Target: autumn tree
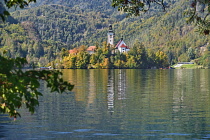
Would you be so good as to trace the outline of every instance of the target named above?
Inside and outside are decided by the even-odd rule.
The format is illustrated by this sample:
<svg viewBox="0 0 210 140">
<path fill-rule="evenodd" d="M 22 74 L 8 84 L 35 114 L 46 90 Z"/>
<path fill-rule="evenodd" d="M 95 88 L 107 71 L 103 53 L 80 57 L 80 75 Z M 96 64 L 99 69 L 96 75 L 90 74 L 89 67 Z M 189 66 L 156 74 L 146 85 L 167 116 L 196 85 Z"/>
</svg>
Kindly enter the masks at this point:
<svg viewBox="0 0 210 140">
<path fill-rule="evenodd" d="M 167 54 L 162 51 L 158 50 L 155 55 L 156 55 L 156 60 L 155 58 L 156 66 L 159 68 L 163 68 L 164 66 L 164 68 L 169 66 L 168 57 L 169 56 L 165 55 Z"/>
</svg>

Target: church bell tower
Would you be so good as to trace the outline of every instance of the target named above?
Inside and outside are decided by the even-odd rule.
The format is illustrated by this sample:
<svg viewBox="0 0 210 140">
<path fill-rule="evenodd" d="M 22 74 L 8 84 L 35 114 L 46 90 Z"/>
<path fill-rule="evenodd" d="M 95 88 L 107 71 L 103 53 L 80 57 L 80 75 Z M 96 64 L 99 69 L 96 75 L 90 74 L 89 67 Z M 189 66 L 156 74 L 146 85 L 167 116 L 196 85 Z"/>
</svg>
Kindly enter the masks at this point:
<svg viewBox="0 0 210 140">
<path fill-rule="evenodd" d="M 107 34 L 108 35 L 108 39 L 107 44 L 109 44 L 113 46 L 114 44 L 114 34 L 112 29 L 112 25 L 110 24 L 109 26 L 109 30 Z"/>
</svg>

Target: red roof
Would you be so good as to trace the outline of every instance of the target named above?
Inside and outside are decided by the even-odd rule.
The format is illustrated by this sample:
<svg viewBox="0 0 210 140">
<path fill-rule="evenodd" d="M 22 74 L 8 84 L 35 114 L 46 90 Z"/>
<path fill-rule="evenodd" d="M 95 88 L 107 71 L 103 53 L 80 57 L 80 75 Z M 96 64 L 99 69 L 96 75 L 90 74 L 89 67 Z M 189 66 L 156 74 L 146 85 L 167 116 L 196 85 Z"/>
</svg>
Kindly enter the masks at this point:
<svg viewBox="0 0 210 140">
<path fill-rule="evenodd" d="M 96 46 L 91 46 L 87 48 L 87 51 L 94 51 L 96 48 Z"/>
<path fill-rule="evenodd" d="M 126 45 L 123 41 L 123 44 L 120 43 L 124 40 L 120 40 L 115 47 L 117 50 L 118 48 L 119 47 L 129 49 L 131 49 L 127 46 Z"/>
<path fill-rule="evenodd" d="M 120 40 L 115 47 L 116 48 L 120 47 L 119 46 L 122 41 L 123 40 Z"/>
<path fill-rule="evenodd" d="M 123 48 L 127 48 L 127 45 L 126 47 L 123 43 L 120 47 Z"/>
<path fill-rule="evenodd" d="M 70 50 L 69 51 L 70 54 L 74 54 L 78 53 L 78 51 L 75 47 L 74 49 Z"/>
</svg>

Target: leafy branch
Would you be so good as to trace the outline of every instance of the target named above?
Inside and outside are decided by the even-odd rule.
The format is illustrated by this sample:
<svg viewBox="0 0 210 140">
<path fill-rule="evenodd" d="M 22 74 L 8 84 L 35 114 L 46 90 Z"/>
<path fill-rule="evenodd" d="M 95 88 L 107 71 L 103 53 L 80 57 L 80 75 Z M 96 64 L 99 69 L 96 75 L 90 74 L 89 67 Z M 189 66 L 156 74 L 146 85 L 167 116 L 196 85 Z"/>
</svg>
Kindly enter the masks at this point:
<svg viewBox="0 0 210 140">
<path fill-rule="evenodd" d="M 142 0 L 144 1 L 140 0 L 114 0 L 112 1 L 112 5 L 115 9 L 115 7 L 118 7 L 118 11 L 122 11 L 128 14 L 128 16 L 133 16 L 131 15 L 138 16 L 139 16 L 141 12 L 146 12 L 151 9 L 150 8 L 152 3 L 155 3 L 162 6 L 162 7 L 165 12 L 166 5 L 165 7 L 164 0 Z"/>
<path fill-rule="evenodd" d="M 190 5 L 192 6 L 184 12 L 184 15 L 188 17 L 186 19 L 187 23 L 194 23 L 197 28 L 197 31 L 202 34 L 208 35 L 210 32 L 210 24 L 209 20 L 210 10 L 210 2 L 206 0 L 194 0 Z"/>
<path fill-rule="evenodd" d="M 40 83 L 41 80 L 46 82 L 48 87 L 51 89 L 51 92 L 55 92 L 62 93 L 66 91 L 70 91 L 72 90 L 74 86 L 67 82 L 62 79 L 62 74 L 60 71 L 56 70 L 49 71 L 47 70 L 40 71 L 34 70 L 23 71 L 22 69 L 24 64 L 28 62 L 24 59 L 26 58 L 21 58 L 11 59 L 0 56 L 0 108 L 0 112 L 3 113 L 8 113 L 10 116 L 15 118 L 21 114 L 16 110 L 24 105 L 25 105 L 28 110 L 33 114 L 35 110 L 35 107 L 39 104 L 38 100 L 39 96 L 42 96 L 42 93 L 37 90 L 41 86 Z"/>
<path fill-rule="evenodd" d="M 5 21 L 7 16 L 10 16 L 10 13 L 5 9 L 3 5 L 4 5 L 8 8 L 10 8 L 14 7 L 15 9 L 19 7 L 20 8 L 22 9 L 29 5 L 29 3 L 34 2 L 36 2 L 36 0 L 26 0 L 28 1 L 22 0 L 4 0 L 4 2 L 0 2 L 0 8 L 4 9 L 2 11 L 4 12 L 0 13 L 1 20 L 2 19 L 4 21 Z"/>
</svg>

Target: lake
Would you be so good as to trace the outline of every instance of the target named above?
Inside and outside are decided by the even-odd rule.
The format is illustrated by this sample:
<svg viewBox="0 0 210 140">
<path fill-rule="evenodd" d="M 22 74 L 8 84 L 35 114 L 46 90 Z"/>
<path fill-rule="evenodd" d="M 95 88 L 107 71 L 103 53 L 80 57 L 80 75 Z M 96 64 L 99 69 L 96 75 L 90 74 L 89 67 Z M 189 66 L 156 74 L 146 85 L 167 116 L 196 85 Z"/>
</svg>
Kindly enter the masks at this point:
<svg viewBox="0 0 210 140">
<path fill-rule="evenodd" d="M 53 139 L 94 140 L 116 140 L 120 139 L 129 140 L 143 139 L 156 140 L 178 140 L 191 139 L 195 140 L 202 139 L 210 139 L 210 70 L 201 69 L 155 70 L 123 69 L 108 70 L 106 69 L 99 70 L 95 69 L 89 70 L 63 70 L 63 78 L 75 85 L 72 92 L 60 94 L 54 93 L 50 93 L 43 82 L 41 90 L 44 96 L 40 98 L 40 106 L 36 108 L 36 113 L 32 115 L 23 108 L 19 111 L 23 116 L 15 121 L 6 115 L 0 115 L 0 139 Z"/>
</svg>

